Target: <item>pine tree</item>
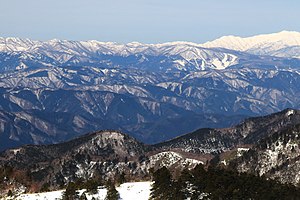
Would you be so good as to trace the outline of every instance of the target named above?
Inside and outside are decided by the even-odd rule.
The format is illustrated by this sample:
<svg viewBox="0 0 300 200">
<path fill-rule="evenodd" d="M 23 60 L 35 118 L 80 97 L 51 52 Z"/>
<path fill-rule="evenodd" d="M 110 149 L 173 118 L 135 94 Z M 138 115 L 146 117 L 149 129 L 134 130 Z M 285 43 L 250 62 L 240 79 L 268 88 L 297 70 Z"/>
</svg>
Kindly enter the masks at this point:
<svg viewBox="0 0 300 200">
<path fill-rule="evenodd" d="M 41 188 L 40 191 L 41 192 L 45 192 L 49 191 L 50 184 L 47 182 L 48 183 L 44 183 Z"/>
<path fill-rule="evenodd" d="M 174 199 L 173 196 L 173 187 L 170 171 L 165 167 L 163 167 L 159 169 L 153 174 L 153 179 L 154 183 L 152 185 L 151 191 L 151 195 L 150 199 L 156 200 L 169 199 Z"/>
<path fill-rule="evenodd" d="M 115 184 L 110 180 L 109 179 L 106 185 L 107 189 L 107 194 L 105 198 L 105 200 L 118 200 L 119 198 L 119 194 L 115 187 Z"/>
<path fill-rule="evenodd" d="M 85 184 L 85 188 L 88 190 L 86 191 L 92 194 L 96 194 L 98 191 L 98 182 L 94 180 L 88 180 Z"/>
<path fill-rule="evenodd" d="M 63 192 L 62 200 L 74 200 L 79 199 L 79 195 L 77 191 L 75 190 L 77 190 L 76 185 L 72 182 L 70 182 L 67 187 L 64 193 Z"/>
<path fill-rule="evenodd" d="M 187 198 L 191 197 L 191 192 L 190 190 L 191 184 L 193 177 L 190 171 L 186 169 L 184 169 L 181 173 L 181 174 L 177 182 L 176 187 L 178 188 L 174 189 L 177 191 L 177 195 L 175 196 L 179 196 L 183 198 L 181 199 L 189 199 Z"/>
<path fill-rule="evenodd" d="M 125 174 L 123 171 L 118 177 L 117 183 L 120 184 L 122 184 L 126 182 Z"/>
</svg>

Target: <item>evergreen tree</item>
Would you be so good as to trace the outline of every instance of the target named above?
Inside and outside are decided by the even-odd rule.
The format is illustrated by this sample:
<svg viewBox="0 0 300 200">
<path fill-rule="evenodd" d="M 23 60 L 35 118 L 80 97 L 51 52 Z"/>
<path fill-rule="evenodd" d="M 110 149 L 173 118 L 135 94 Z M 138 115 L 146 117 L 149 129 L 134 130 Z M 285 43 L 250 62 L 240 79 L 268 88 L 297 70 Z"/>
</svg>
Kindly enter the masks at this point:
<svg viewBox="0 0 300 200">
<path fill-rule="evenodd" d="M 41 192 L 45 192 L 49 191 L 50 184 L 47 182 L 46 184 L 45 182 L 42 186 L 40 190 Z"/>
<path fill-rule="evenodd" d="M 94 180 L 88 180 L 85 184 L 85 188 L 88 190 L 86 191 L 92 194 L 96 194 L 98 191 L 98 182 Z"/>
<path fill-rule="evenodd" d="M 188 193 L 189 192 L 185 193 L 184 189 L 187 189 L 183 187 L 182 182 L 178 181 L 174 181 L 172 184 L 172 188 L 170 196 L 172 199 L 173 200 L 182 200 L 187 199 L 188 195 L 189 197 Z"/>
<path fill-rule="evenodd" d="M 175 187 L 176 188 L 175 191 L 177 191 L 176 194 L 177 192 L 176 196 L 179 196 L 183 198 L 181 199 L 187 199 L 191 197 L 191 193 L 190 189 L 196 189 L 194 188 L 189 188 L 191 187 L 192 179 L 193 179 L 192 175 L 190 171 L 186 169 L 184 169 L 181 173 L 180 177 L 179 178 Z"/>
<path fill-rule="evenodd" d="M 109 179 L 106 185 L 107 190 L 107 194 L 105 198 L 105 200 L 118 200 L 119 198 L 119 194 L 115 187 L 115 184 L 110 180 Z"/>
<path fill-rule="evenodd" d="M 62 200 L 74 200 L 79 199 L 79 195 L 77 191 L 77 189 L 75 183 L 71 182 L 70 182 L 67 187 L 64 193 L 63 192 Z"/>
<path fill-rule="evenodd" d="M 122 184 L 126 182 L 125 174 L 123 171 L 118 177 L 117 182 L 118 184 Z"/>
<path fill-rule="evenodd" d="M 152 185 L 151 191 L 151 195 L 150 199 L 156 200 L 169 199 L 174 199 L 173 196 L 173 191 L 174 193 L 172 186 L 173 186 L 170 172 L 166 167 L 163 167 L 154 172 L 153 176 L 153 180 L 154 182 Z"/>
<path fill-rule="evenodd" d="M 214 200 L 225 199 L 300 199 L 300 189 L 294 186 L 286 184 L 283 184 L 275 180 L 265 179 L 267 178 L 244 173 L 240 173 L 226 169 L 213 166 L 211 166 L 206 171 L 202 165 L 198 165 L 192 170 L 183 170 L 177 181 L 171 179 L 171 175 L 168 169 L 164 167 L 158 170 L 153 173 L 153 183 L 151 191 L 151 199 L 156 200 L 176 200 L 189 199 L 193 200 L 200 199 L 210 199 Z"/>
</svg>

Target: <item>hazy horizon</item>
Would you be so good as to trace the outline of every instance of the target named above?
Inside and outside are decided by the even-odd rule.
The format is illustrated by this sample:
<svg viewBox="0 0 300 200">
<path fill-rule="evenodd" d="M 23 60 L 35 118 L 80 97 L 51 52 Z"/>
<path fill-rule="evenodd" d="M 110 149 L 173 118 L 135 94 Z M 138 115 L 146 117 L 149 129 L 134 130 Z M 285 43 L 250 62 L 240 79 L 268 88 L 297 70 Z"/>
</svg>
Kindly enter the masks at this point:
<svg viewBox="0 0 300 200">
<path fill-rule="evenodd" d="M 12 37 L 14 36 L 4 37 L 0 36 L 0 38 L 15 38 L 24 39 L 28 39 L 32 41 L 36 41 L 45 42 L 53 40 L 68 41 L 94 41 L 108 43 L 124 44 L 133 43 L 137 42 L 137 43 L 153 45 L 159 44 L 179 42 L 188 43 L 203 44 L 207 42 L 210 42 L 220 38 L 224 36 L 234 36 L 244 38 L 255 36 L 272 34 L 276 33 L 285 32 L 283 31 L 292 32 L 296 32 L 300 33 L 300 32 L 291 30 L 281 30 L 281 31 L 269 33 L 263 33 L 254 35 L 244 36 L 244 37 L 237 35 L 224 35 L 217 38 L 215 38 L 211 40 L 205 41 L 201 43 L 200 43 L 189 41 L 178 40 L 161 42 L 153 43 L 148 43 L 137 41 L 124 42 L 108 41 L 104 41 L 92 39 L 84 40 L 77 40 L 61 39 L 55 38 L 43 40 L 39 40 L 34 38 L 22 37 Z"/>
<path fill-rule="evenodd" d="M 213 0 L 205 0 L 201 1 L 193 0 L 184 1 L 174 0 L 167 0 L 163 1 L 157 0 L 129 0 L 125 1 L 117 0 L 108 1 L 104 0 L 90 0 L 86 1 L 74 0 L 57 1 L 59 0 L 46 1 L 30 0 L 25 1 L 11 0 L 3 2 L 0 8 L 0 20 L 1 26 L 0 33 L 0 37 L 12 37 L 27 38 L 44 41 L 53 39 L 82 41 L 93 40 L 108 42 L 126 43 L 135 41 L 143 43 L 153 44 L 177 41 L 185 41 L 198 43 L 202 43 L 216 39 L 222 36 L 231 35 L 246 37 L 255 35 L 279 32 L 284 30 L 293 31 L 300 31 L 300 25 L 298 21 L 300 14 L 298 10 L 300 2 L 291 0 L 285 1 L 273 0 L 244 2 L 236 0 L 223 1 Z"/>
</svg>

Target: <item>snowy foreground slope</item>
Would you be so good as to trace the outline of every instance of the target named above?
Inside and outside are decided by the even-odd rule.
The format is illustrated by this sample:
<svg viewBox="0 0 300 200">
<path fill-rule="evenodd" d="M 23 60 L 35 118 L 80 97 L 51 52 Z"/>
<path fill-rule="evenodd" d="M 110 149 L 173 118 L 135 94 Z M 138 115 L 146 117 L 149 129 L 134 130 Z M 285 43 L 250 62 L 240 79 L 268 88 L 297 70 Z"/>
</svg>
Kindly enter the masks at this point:
<svg viewBox="0 0 300 200">
<path fill-rule="evenodd" d="M 120 199 L 123 200 L 131 200 L 135 199 L 144 200 L 148 200 L 150 195 L 151 182 L 133 182 L 131 183 L 125 183 L 116 188 L 118 191 L 120 195 Z M 27 194 L 23 194 L 16 198 L 18 200 L 53 200 L 60 199 L 64 190 L 59 190 L 61 191 L 56 191 L 43 193 Z M 106 196 L 106 189 L 98 189 L 98 194 L 91 195 L 91 194 L 86 193 L 86 196 L 88 200 L 92 199 L 94 197 L 99 200 L 104 200 Z M 80 190 L 78 195 L 80 195 L 86 190 Z"/>
</svg>

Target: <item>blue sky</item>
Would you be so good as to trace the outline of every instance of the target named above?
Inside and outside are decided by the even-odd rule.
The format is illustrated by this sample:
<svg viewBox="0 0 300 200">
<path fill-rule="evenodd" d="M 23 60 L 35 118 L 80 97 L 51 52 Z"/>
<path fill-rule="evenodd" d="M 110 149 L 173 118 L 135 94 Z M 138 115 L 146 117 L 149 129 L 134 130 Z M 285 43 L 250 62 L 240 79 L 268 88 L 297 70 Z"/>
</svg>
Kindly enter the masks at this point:
<svg viewBox="0 0 300 200">
<path fill-rule="evenodd" d="M 238 0 L 118 0 L 0 0 L 0 37 L 15 37 L 28 38 L 40 40 L 46 40 L 56 38 L 60 39 L 79 40 L 89 40 L 93 39 L 101 41 L 113 41 L 123 43 L 134 41 L 149 43 L 157 43 L 171 41 L 190 41 L 200 43 L 217 38 L 224 35 L 228 35 L 251 36 L 256 34 L 278 32 L 282 30 L 289 30 L 300 31 L 300 14 L 299 10 L 300 6 L 300 1 L 296 0 L 254 0 L 250 1 Z"/>
</svg>

